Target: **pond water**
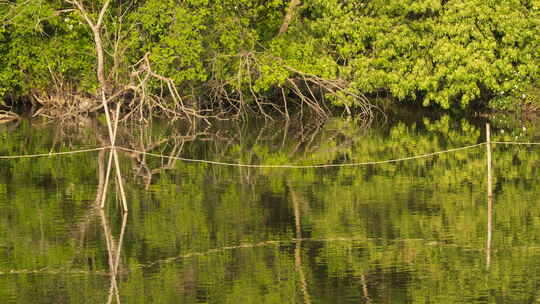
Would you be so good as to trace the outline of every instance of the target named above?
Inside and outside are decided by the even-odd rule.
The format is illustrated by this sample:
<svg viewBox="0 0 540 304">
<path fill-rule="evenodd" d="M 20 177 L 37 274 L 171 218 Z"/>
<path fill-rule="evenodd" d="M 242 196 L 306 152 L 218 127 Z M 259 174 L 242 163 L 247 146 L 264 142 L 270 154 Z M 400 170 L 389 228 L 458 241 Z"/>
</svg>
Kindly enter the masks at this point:
<svg viewBox="0 0 540 304">
<path fill-rule="evenodd" d="M 95 208 L 101 169 L 108 156 L 102 151 L 55 157 L 0 159 L 0 302 L 7 303 L 531 303 L 540 301 L 540 219 L 539 196 L 540 146 L 497 145 L 493 145 L 494 171 L 494 198 L 488 209 L 485 146 L 401 162 L 371 165 L 304 169 L 268 168 L 245 168 L 179 161 L 135 153 L 119 152 L 129 208 L 128 215 L 123 217 L 116 189 L 112 180 L 105 210 Z M 439 116 L 427 118 L 390 119 L 366 129 L 354 119 L 332 118 L 314 125 L 297 122 L 216 123 L 213 127 L 153 123 L 151 127 L 129 126 L 119 130 L 119 146 L 152 153 L 233 163 L 275 165 L 339 164 L 393 159 L 481 143 L 485 140 L 484 120 Z M 78 127 L 23 121 L 16 125 L 4 125 L 0 133 L 0 156 L 68 151 L 106 145 L 107 131 L 101 120 L 80 122 Z M 540 127 L 534 122 L 519 124 L 493 121 L 494 140 L 540 141 Z"/>
</svg>

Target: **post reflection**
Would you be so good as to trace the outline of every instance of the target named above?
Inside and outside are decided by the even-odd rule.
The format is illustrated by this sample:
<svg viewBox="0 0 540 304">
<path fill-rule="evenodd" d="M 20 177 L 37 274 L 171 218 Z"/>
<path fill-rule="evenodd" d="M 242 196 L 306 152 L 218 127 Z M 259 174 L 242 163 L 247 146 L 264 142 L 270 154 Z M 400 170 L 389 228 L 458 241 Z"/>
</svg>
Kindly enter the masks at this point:
<svg viewBox="0 0 540 304">
<path fill-rule="evenodd" d="M 488 204 L 487 209 L 487 226 L 486 257 L 486 269 L 489 270 L 491 262 L 492 237 L 493 223 L 493 196 L 488 195 L 487 204 Z"/>
<path fill-rule="evenodd" d="M 299 206 L 301 198 L 299 194 L 295 190 L 291 182 L 288 182 L 289 190 L 291 193 L 291 197 L 294 211 L 295 223 L 295 268 L 298 274 L 302 290 L 304 301 L 307 304 L 311 304 L 311 299 L 309 294 L 308 283 L 305 276 L 302 265 L 302 243 L 303 239 L 302 235 L 301 222 L 300 206 Z"/>
<path fill-rule="evenodd" d="M 120 234 L 117 242 L 115 241 L 111 231 L 109 227 L 108 220 L 102 208 L 101 210 L 100 208 L 99 213 L 104 234 L 105 238 L 106 246 L 108 254 L 108 258 L 110 281 L 110 285 L 108 295 L 107 304 L 113 303 L 113 300 L 116 300 L 116 303 L 121 303 L 119 294 L 118 281 L 119 267 L 120 263 L 120 259 L 124 236 L 126 226 L 127 222 L 127 214 L 122 213 L 122 224 Z"/>
</svg>

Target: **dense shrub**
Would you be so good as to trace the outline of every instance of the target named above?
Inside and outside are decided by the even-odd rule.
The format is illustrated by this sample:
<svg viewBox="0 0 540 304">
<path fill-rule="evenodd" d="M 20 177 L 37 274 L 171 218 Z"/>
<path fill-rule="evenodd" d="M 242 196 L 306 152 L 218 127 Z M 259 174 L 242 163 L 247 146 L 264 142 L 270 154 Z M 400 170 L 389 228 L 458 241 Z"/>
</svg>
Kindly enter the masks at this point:
<svg viewBox="0 0 540 304">
<path fill-rule="evenodd" d="M 203 102 L 210 100 L 248 96 L 245 100 L 264 98 L 275 102 L 276 96 L 293 92 L 295 80 L 325 79 L 348 93 L 364 94 L 386 92 L 400 101 L 438 105 L 444 108 L 475 105 L 509 106 L 526 96 L 526 91 L 538 79 L 540 56 L 540 0 L 394 0 L 390 1 L 326 0 L 305 1 L 289 11 L 289 1 L 231 0 L 218 1 L 200 0 L 132 0 L 111 2 L 103 28 L 108 81 L 118 86 L 134 80 L 130 78 L 145 53 L 154 72 L 172 80 L 183 97 Z M 14 98 L 45 91 L 54 86 L 69 84 L 80 92 L 94 93 L 98 85 L 95 74 L 95 53 L 92 34 L 78 10 L 65 0 L 11 0 L 0 4 L 1 27 L 0 32 L 0 98 Z M 338 105 L 354 106 L 359 100 L 343 94 L 327 94 L 325 101 Z M 95 18 L 103 1 L 83 1 Z M 284 16 L 292 11 L 292 21 L 286 31 L 279 34 Z M 160 91 L 160 79 L 149 80 L 150 89 Z"/>
</svg>

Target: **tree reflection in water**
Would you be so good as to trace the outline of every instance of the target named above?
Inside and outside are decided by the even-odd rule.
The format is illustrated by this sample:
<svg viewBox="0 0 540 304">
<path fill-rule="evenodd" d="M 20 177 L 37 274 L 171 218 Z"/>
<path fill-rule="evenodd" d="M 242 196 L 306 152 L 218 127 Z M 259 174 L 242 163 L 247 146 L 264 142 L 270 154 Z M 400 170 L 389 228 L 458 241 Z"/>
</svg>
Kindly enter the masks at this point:
<svg viewBox="0 0 540 304">
<path fill-rule="evenodd" d="M 272 169 L 241 169 L 165 160 L 136 153 L 120 152 L 130 206 L 129 220 L 115 213 L 119 206 L 109 204 L 104 212 L 97 208 L 104 181 L 102 172 L 107 158 L 105 153 L 30 160 L 0 161 L 0 285 L 0 297 L 8 303 L 47 299 L 58 302 L 119 302 L 245 302 L 303 302 L 408 303 L 425 299 L 441 303 L 470 302 L 500 299 L 520 303 L 536 294 L 539 223 L 537 174 L 540 155 L 531 148 L 494 146 L 494 185 L 497 204 L 486 200 L 485 156 L 483 148 L 400 163 L 354 168 L 292 170 Z M 272 122 L 259 126 L 216 126 L 217 131 L 201 128 L 177 128 L 157 125 L 151 128 L 131 127 L 119 129 L 118 145 L 165 155 L 253 164 L 309 164 L 380 160 L 430 152 L 482 142 L 484 124 L 441 117 L 416 121 L 393 121 L 368 131 L 339 118 L 330 118 L 325 124 L 301 127 L 292 121 L 287 126 Z M 72 136 L 64 139 L 46 127 L 29 125 L 23 120 L 18 128 L 2 135 L 1 155 L 40 153 L 56 150 L 100 146 L 100 136 L 106 139 L 106 128 L 97 122 L 93 131 L 81 134 L 64 127 L 61 132 Z M 511 129 L 501 133 L 494 127 L 497 140 L 518 136 Z M 532 124 L 529 139 L 540 133 Z M 110 202 L 118 191 L 110 187 Z"/>
</svg>

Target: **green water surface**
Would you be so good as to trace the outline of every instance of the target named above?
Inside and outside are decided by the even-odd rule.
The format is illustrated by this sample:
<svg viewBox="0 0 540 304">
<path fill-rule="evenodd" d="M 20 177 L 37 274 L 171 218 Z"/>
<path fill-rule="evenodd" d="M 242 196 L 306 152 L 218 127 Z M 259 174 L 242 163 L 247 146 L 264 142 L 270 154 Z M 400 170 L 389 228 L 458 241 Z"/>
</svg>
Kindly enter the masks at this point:
<svg viewBox="0 0 540 304">
<path fill-rule="evenodd" d="M 99 180 L 99 161 L 108 160 L 105 152 L 92 152 L 68 156 L 25 159 L 0 159 L 0 303 L 221 303 L 540 303 L 540 146 L 508 146 L 494 145 L 494 196 L 489 230 L 485 146 L 431 157 L 377 165 L 309 169 L 243 168 L 177 161 L 123 152 L 119 152 L 130 212 L 123 218 L 114 181 L 110 185 L 106 208 L 101 212 L 95 203 Z M 245 164 L 297 165 L 336 164 L 398 158 L 480 143 L 485 140 L 484 120 L 441 116 L 430 118 L 389 119 L 366 129 L 354 119 L 331 118 L 314 125 L 298 122 L 216 123 L 212 127 L 159 124 L 144 127 L 128 126 L 119 131 L 119 146 L 161 154 Z M 97 120 L 80 122 L 78 127 L 23 121 L 16 125 L 4 125 L 0 132 L 0 156 L 74 150 L 106 145 L 106 127 Z M 494 140 L 540 141 L 540 129 L 535 122 L 508 124 L 493 122 Z"/>
</svg>

